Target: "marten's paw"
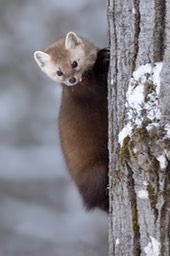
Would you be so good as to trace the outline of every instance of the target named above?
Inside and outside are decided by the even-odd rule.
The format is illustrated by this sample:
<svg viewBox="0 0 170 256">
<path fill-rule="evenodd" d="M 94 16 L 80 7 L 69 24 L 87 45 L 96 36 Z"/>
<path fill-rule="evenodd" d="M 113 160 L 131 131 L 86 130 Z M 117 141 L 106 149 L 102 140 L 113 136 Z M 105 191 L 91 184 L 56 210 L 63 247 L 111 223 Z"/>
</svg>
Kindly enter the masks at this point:
<svg viewBox="0 0 170 256">
<path fill-rule="evenodd" d="M 106 86 L 107 84 L 107 78 L 109 66 L 110 58 L 110 49 L 108 48 L 104 48 L 100 50 L 99 50 L 97 54 L 97 58 L 95 63 L 94 65 L 94 69 L 96 80 L 102 84 L 103 86 L 103 82 Z"/>
<path fill-rule="evenodd" d="M 108 48 L 104 48 L 100 50 L 99 50 L 97 54 L 97 58 L 98 64 L 100 64 L 104 65 L 108 67 L 110 59 L 110 49 Z"/>
</svg>

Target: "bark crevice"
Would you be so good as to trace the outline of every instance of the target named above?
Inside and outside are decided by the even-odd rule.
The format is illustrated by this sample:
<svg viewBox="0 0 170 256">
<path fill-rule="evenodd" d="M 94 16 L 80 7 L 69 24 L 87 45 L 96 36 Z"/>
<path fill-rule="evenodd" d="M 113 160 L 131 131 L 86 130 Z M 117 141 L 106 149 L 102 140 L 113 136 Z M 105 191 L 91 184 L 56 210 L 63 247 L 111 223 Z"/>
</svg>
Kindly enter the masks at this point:
<svg viewBox="0 0 170 256">
<path fill-rule="evenodd" d="M 160 236 L 161 244 L 161 255 L 170 255 L 170 163 L 169 161 L 168 166 L 166 172 L 165 182 L 164 189 L 164 204 L 162 207 L 160 220 L 160 224 L 161 238 Z"/>
<path fill-rule="evenodd" d="M 132 73 L 136 68 L 136 61 L 138 54 L 139 46 L 139 42 L 140 26 L 140 10 L 139 6 L 140 4 L 140 0 L 134 0 L 134 10 L 135 14 L 134 25 L 135 29 L 134 34 L 134 55 L 132 63 Z"/>
<path fill-rule="evenodd" d="M 128 188 L 129 196 L 131 204 L 132 214 L 132 222 L 134 234 L 134 236 L 133 243 L 134 241 L 133 254 L 135 256 L 139 256 L 141 254 L 140 239 L 140 227 L 138 219 L 139 215 L 138 217 L 137 197 L 135 189 L 135 182 L 133 176 L 133 172 L 129 165 L 127 164 L 126 163 L 126 167 L 128 170 L 128 180 L 129 184 Z"/>
<path fill-rule="evenodd" d="M 166 5 L 165 0 L 155 0 L 155 13 L 154 38 L 154 46 L 153 50 L 154 50 L 153 56 L 154 62 L 158 62 L 162 61 L 164 56 L 165 42 L 165 21 Z"/>
</svg>

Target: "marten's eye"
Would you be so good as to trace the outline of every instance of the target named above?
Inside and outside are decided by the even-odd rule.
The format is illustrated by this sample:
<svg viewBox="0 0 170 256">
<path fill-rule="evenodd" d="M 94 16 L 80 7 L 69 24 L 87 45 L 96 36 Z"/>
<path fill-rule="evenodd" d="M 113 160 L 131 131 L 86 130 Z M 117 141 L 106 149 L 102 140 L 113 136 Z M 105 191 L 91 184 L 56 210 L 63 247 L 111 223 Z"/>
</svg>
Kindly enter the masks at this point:
<svg viewBox="0 0 170 256">
<path fill-rule="evenodd" d="M 63 74 L 64 73 L 60 70 L 59 70 L 56 72 L 58 76 L 62 76 Z"/>
<path fill-rule="evenodd" d="M 78 65 L 79 64 L 75 61 L 73 61 L 71 65 L 72 65 L 73 68 L 76 68 Z"/>
</svg>

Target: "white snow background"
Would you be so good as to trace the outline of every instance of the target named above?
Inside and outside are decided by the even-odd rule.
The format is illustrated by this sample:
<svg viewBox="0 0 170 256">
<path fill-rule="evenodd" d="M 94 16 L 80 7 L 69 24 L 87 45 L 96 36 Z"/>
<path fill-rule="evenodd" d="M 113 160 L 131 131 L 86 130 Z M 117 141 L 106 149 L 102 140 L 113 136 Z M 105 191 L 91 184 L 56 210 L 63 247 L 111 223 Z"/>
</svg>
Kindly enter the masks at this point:
<svg viewBox="0 0 170 256">
<path fill-rule="evenodd" d="M 57 124 L 61 93 L 61 88 L 46 77 L 39 69 L 33 58 L 33 51 L 42 49 L 55 40 L 70 31 L 74 31 L 95 43 L 100 47 L 105 47 L 107 43 L 106 34 L 107 29 L 106 10 L 105 2 L 96 0 L 56 1 L 52 0 L 8 1 L 2 0 L 0 11 L 0 28 L 1 32 L 0 41 L 0 74 L 1 78 L 0 87 L 0 206 L 0 256 L 22 256 L 26 255 L 35 256 L 99 256 L 107 255 L 107 215 L 97 211 L 86 213 L 83 207 L 78 193 L 65 167 L 59 143 Z"/>
</svg>

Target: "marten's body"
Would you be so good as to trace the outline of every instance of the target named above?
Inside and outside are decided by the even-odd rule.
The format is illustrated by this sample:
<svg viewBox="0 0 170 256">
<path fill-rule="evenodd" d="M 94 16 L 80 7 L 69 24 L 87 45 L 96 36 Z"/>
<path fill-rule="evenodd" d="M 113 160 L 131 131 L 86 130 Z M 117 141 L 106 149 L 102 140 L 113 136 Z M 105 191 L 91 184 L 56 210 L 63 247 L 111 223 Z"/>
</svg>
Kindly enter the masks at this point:
<svg viewBox="0 0 170 256">
<path fill-rule="evenodd" d="M 59 118 L 60 136 L 65 158 L 69 169 L 74 180 L 83 198 L 85 204 L 88 209 L 98 207 L 108 212 L 108 195 L 107 191 L 108 179 L 108 171 L 107 126 L 107 80 L 108 58 L 108 54 L 107 50 L 99 50 L 90 43 L 80 38 L 75 34 L 70 32 L 65 39 L 61 39 L 46 49 L 44 53 L 40 52 L 35 52 L 35 59 L 43 71 L 54 80 L 63 84 L 62 100 Z"/>
</svg>

